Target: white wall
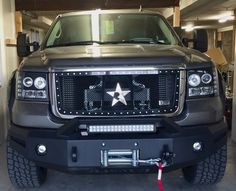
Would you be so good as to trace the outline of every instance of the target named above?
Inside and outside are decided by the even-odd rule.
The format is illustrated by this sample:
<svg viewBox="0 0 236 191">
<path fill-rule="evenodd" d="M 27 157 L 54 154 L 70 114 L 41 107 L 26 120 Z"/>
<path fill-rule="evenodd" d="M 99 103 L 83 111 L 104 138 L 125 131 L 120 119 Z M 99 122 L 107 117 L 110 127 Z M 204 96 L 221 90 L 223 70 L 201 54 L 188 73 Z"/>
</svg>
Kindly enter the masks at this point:
<svg viewBox="0 0 236 191">
<path fill-rule="evenodd" d="M 234 93 L 233 102 L 233 106 L 232 121 L 232 132 L 231 136 L 232 140 L 236 143 L 236 117 L 234 117 L 236 114 L 236 101 L 235 90 Z M 236 74 L 235 72 L 234 75 L 234 83 L 235 85 Z M 234 71 L 236 71 L 236 67 L 234 67 Z M 234 91 L 236 87 L 234 84 Z M 234 66 L 236 66 L 236 63 L 234 63 Z"/>
<path fill-rule="evenodd" d="M 233 102 L 233 106 L 232 121 L 232 139 L 235 143 L 236 141 L 236 72 L 234 72 L 234 89 Z M 235 49 L 234 64 L 234 71 L 236 71 L 236 41 L 235 42 Z M 236 26 L 234 26 L 235 28 L 234 32 L 235 38 L 236 39 Z"/>
<path fill-rule="evenodd" d="M 39 39 L 38 40 L 40 41 L 37 41 L 41 44 L 45 36 L 47 31 L 44 30 L 40 28 L 31 26 L 29 25 L 23 25 L 23 32 L 29 34 L 30 38 L 32 34 L 32 31 L 30 30 L 38 31 L 39 33 Z"/>
<path fill-rule="evenodd" d="M 1 144 L 6 136 L 8 125 L 7 104 L 7 84 L 12 72 L 14 71 L 17 66 L 17 60 L 16 47 L 7 47 L 5 44 L 5 39 L 12 39 L 16 38 L 15 27 L 15 5 L 14 0 L 0 0 L 0 81 L 2 84 L 2 86 L 0 90 L 0 142 Z"/>
</svg>

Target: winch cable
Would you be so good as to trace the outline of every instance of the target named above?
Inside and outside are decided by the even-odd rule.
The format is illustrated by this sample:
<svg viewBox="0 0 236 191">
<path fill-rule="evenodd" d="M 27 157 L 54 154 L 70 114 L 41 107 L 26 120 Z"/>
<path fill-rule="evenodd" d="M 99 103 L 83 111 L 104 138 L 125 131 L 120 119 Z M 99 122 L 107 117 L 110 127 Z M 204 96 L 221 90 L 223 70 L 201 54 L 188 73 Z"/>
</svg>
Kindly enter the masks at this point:
<svg viewBox="0 0 236 191">
<path fill-rule="evenodd" d="M 160 191 L 164 191 L 163 185 L 162 182 L 162 176 L 163 168 L 167 166 L 168 166 L 166 161 L 159 158 L 155 159 L 143 160 L 138 160 L 139 163 L 145 163 L 151 165 L 155 165 L 157 168 L 158 172 L 157 183 L 159 190 Z"/>
<path fill-rule="evenodd" d="M 159 191 L 164 191 L 163 185 L 162 182 L 162 175 L 163 167 L 164 167 L 162 163 L 160 162 L 158 163 L 156 163 L 156 164 L 158 171 L 157 186 L 158 184 Z"/>
</svg>

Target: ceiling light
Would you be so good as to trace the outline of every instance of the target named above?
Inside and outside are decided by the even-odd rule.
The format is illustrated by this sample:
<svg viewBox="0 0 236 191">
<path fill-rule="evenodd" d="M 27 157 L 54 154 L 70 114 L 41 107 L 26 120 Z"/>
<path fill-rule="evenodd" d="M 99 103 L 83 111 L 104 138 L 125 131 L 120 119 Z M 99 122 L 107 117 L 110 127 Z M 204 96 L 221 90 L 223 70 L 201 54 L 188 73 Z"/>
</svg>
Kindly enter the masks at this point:
<svg viewBox="0 0 236 191">
<path fill-rule="evenodd" d="M 191 24 L 184 26 L 181 28 L 183 29 L 187 32 L 190 32 L 194 30 L 196 28 Z"/>
<path fill-rule="evenodd" d="M 231 20 L 234 20 L 235 16 L 231 15 L 224 15 L 220 17 L 218 21 L 220 22 L 218 23 L 224 23 Z"/>
</svg>

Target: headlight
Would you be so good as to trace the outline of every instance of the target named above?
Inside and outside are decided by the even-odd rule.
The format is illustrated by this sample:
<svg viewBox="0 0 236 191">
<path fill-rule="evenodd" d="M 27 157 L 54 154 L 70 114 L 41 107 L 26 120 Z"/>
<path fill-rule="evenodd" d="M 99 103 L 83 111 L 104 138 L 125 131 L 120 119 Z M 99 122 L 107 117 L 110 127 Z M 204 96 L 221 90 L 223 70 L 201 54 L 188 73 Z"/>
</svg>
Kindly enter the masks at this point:
<svg viewBox="0 0 236 191">
<path fill-rule="evenodd" d="M 201 79 L 199 75 L 197 74 L 191 74 L 188 79 L 188 82 L 190 86 L 194 87 L 198 86 L 201 82 Z"/>
<path fill-rule="evenodd" d="M 213 96 L 217 95 L 218 89 L 218 81 L 217 70 L 214 68 L 207 68 L 209 69 L 197 70 L 192 70 L 188 71 L 188 97 L 196 97 Z"/>
<path fill-rule="evenodd" d="M 212 95 L 214 92 L 214 87 L 201 87 L 197 88 L 190 88 L 189 91 L 189 95 L 190 97 L 195 96 L 203 96 Z"/>
<path fill-rule="evenodd" d="M 203 74 L 201 78 L 201 81 L 205 84 L 209 84 L 212 80 L 212 76 L 210 74 L 206 73 L 207 74 Z"/>
<path fill-rule="evenodd" d="M 25 77 L 23 80 L 23 85 L 28 88 L 32 86 L 33 84 L 34 83 L 32 78 L 30 77 Z"/>
<path fill-rule="evenodd" d="M 46 86 L 46 80 L 42 77 L 37 77 L 34 82 L 34 86 L 38 89 L 40 89 L 40 90 L 45 88 Z"/>
<path fill-rule="evenodd" d="M 47 75 L 44 73 L 23 72 L 22 72 L 18 73 L 17 74 L 17 79 L 16 94 L 17 99 L 24 99 L 42 101 L 47 101 L 48 97 L 47 86 Z"/>
</svg>

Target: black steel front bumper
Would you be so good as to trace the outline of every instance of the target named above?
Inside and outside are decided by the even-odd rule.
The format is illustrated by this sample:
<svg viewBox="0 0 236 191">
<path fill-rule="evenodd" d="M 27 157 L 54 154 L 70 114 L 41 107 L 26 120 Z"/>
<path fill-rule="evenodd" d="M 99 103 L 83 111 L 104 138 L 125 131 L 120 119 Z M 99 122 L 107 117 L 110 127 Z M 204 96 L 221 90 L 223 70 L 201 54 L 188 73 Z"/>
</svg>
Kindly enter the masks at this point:
<svg viewBox="0 0 236 191">
<path fill-rule="evenodd" d="M 80 130 L 78 129 L 79 119 L 72 120 L 67 124 L 56 130 L 36 129 L 19 127 L 13 124 L 9 131 L 9 138 L 10 146 L 29 159 L 36 162 L 40 166 L 48 168 L 54 168 L 67 171 L 79 170 L 83 168 L 94 168 L 105 169 L 101 164 L 101 152 L 106 150 L 117 149 L 122 149 L 139 150 L 140 155 L 140 159 L 148 159 L 160 157 L 165 152 L 169 152 L 174 153 L 175 156 L 168 167 L 170 170 L 192 165 L 202 160 L 210 155 L 227 143 L 227 129 L 224 121 L 209 125 L 188 127 L 181 127 L 166 118 L 159 121 L 158 131 L 154 134 L 101 134 L 82 136 Z M 44 155 L 38 155 L 37 148 L 41 143 L 47 147 L 47 153 Z M 197 152 L 193 150 L 193 144 L 196 142 L 201 142 L 203 146 L 202 150 Z M 116 166 L 116 168 L 124 168 L 124 166 Z"/>
</svg>

